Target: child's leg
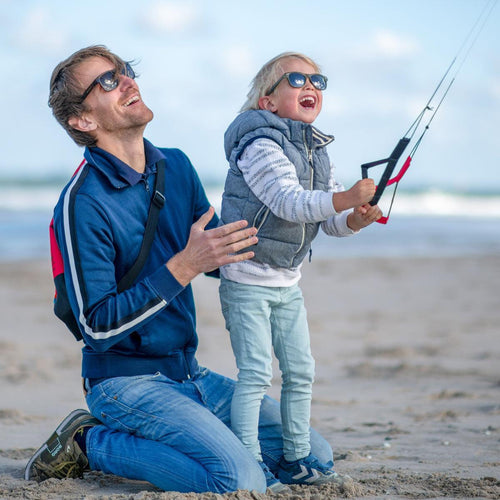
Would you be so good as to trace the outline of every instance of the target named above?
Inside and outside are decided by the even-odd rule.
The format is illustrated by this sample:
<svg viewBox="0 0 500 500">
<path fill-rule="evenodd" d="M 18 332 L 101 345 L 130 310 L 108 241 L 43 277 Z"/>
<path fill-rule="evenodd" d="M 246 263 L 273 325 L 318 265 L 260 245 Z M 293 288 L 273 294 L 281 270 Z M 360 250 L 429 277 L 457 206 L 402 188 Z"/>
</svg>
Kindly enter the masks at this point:
<svg viewBox="0 0 500 500">
<path fill-rule="evenodd" d="M 309 333 L 306 312 L 301 291 L 298 285 L 280 289 L 282 294 L 280 307 L 274 307 L 271 317 L 274 350 L 282 372 L 281 408 L 283 429 L 283 451 L 286 461 L 294 461 L 307 456 L 310 451 L 310 412 L 315 363 L 311 353 Z"/>
<path fill-rule="evenodd" d="M 283 455 L 283 445 L 280 403 L 266 395 L 262 401 L 261 408 L 259 426 L 259 439 L 264 460 L 274 474 L 277 472 L 279 462 Z M 315 429 L 311 428 L 310 433 L 311 453 L 318 458 L 320 462 L 324 464 L 328 467 L 333 467 L 333 450 L 327 440 L 318 433 Z"/>
<path fill-rule="evenodd" d="M 262 461 L 261 452 L 258 437 L 259 414 L 262 399 L 267 389 L 271 386 L 272 372 L 272 349 L 270 325 L 269 319 L 270 313 L 270 305 L 274 289 L 257 286 L 241 284 L 227 280 L 221 278 L 220 293 L 222 308 L 226 323 L 226 327 L 230 333 L 231 342 L 238 369 L 238 377 L 231 405 L 231 428 L 246 447 L 258 461 Z"/>
</svg>

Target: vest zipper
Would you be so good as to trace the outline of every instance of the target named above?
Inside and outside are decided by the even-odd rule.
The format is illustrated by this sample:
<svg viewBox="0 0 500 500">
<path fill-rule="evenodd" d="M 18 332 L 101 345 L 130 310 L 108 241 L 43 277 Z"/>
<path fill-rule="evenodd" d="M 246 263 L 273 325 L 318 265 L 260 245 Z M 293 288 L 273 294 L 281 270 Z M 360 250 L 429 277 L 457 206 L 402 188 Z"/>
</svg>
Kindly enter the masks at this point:
<svg viewBox="0 0 500 500">
<path fill-rule="evenodd" d="M 314 182 L 314 177 L 315 173 L 313 165 L 313 160 L 312 149 L 308 149 L 308 155 L 310 168 L 311 172 L 310 184 L 310 188 L 311 192 L 313 190 Z M 309 262 L 311 262 L 312 258 L 312 242 L 309 251 Z M 305 239 L 305 235 L 304 233 L 304 237 Z"/>
<path fill-rule="evenodd" d="M 311 192 L 313 190 L 314 174 L 313 161 L 312 150 L 310 149 L 308 149 L 308 156 L 309 164 L 311 172 L 310 183 L 310 188 Z"/>
<path fill-rule="evenodd" d="M 313 188 L 313 180 L 314 176 L 313 159 L 312 149 L 308 146 L 306 138 L 306 131 L 304 128 L 303 133 L 303 142 L 307 153 L 308 161 L 310 169 L 310 190 L 314 189 Z M 290 264 L 292 267 L 295 256 L 302 250 L 305 241 L 305 237 L 306 229 L 305 231 L 306 223 L 302 223 L 302 239 L 300 245 L 298 249 L 295 253 Z"/>
</svg>

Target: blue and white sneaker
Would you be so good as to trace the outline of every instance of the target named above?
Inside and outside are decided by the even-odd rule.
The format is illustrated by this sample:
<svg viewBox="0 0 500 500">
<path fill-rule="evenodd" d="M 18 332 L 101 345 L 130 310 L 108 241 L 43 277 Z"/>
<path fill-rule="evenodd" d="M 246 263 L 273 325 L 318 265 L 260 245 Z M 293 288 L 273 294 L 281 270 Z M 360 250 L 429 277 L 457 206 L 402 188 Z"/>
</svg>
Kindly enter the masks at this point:
<svg viewBox="0 0 500 500">
<path fill-rule="evenodd" d="M 282 458 L 279 463 L 277 477 L 283 484 L 320 485 L 328 483 L 334 483 L 340 486 L 344 486 L 348 482 L 353 480 L 347 475 L 343 475 L 339 474 L 326 465 L 319 462 L 318 458 L 310 453 L 308 456 L 297 461 L 289 462 Z"/>
<path fill-rule="evenodd" d="M 267 486 L 267 493 L 287 493 L 291 492 L 290 488 L 278 480 L 274 474 L 270 470 L 264 462 L 259 462 L 259 466 L 260 465 L 265 475 Z"/>
</svg>

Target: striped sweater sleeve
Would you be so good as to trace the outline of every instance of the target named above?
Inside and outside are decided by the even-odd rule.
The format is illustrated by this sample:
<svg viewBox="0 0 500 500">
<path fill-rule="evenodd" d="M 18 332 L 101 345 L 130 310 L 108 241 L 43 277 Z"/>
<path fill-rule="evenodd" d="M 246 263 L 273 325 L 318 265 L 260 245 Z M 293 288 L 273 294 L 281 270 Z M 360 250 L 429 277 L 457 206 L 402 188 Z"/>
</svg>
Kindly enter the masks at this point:
<svg viewBox="0 0 500 500">
<path fill-rule="evenodd" d="M 247 184 L 255 196 L 277 216 L 287 221 L 307 223 L 322 222 L 322 228 L 326 234 L 334 236 L 344 236 L 353 233 L 347 226 L 346 220 L 348 212 L 337 214 L 332 204 L 332 192 L 343 190 L 343 186 L 335 182 L 331 174 L 329 182 L 329 192 L 318 190 L 306 190 L 301 186 L 297 177 L 295 168 L 278 144 L 270 139 L 262 138 L 254 141 L 246 147 L 238 162 L 238 166 Z"/>
</svg>

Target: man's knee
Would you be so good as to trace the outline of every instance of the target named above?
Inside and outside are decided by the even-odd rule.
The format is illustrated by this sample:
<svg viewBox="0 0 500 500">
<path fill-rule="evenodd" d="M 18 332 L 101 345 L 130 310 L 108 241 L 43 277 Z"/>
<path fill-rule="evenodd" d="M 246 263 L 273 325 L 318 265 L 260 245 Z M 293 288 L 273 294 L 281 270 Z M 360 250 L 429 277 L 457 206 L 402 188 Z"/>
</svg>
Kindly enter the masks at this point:
<svg viewBox="0 0 500 500">
<path fill-rule="evenodd" d="M 242 490 L 255 491 L 261 493 L 265 493 L 266 489 L 266 480 L 261 468 L 256 460 L 249 455 L 249 460 L 244 464 L 239 464 L 233 463 L 232 470 L 222 474 L 212 476 L 212 484 L 210 487 L 210 491 L 221 494 L 238 490 Z"/>
<path fill-rule="evenodd" d="M 329 466 L 329 467 L 333 467 L 333 451 L 331 446 L 326 439 L 321 436 L 318 432 L 313 429 L 310 430 L 310 435 L 311 453 L 317 457 L 321 462 Z"/>
<path fill-rule="evenodd" d="M 263 472 L 260 466 L 257 461 L 253 460 L 252 464 L 244 470 L 239 471 L 238 478 L 238 489 L 260 492 L 261 493 L 265 493 L 266 489 L 266 480 Z"/>
</svg>

